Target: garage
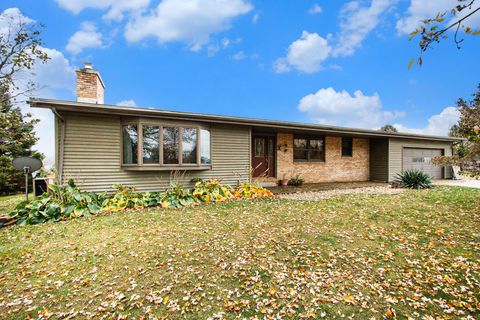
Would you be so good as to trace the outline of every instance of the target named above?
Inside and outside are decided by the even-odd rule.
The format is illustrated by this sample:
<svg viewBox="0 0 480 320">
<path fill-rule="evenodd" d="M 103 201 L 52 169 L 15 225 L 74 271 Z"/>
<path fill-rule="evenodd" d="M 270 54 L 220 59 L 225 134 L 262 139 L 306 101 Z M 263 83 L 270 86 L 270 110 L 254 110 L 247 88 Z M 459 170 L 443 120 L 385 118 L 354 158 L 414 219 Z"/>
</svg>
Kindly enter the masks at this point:
<svg viewBox="0 0 480 320">
<path fill-rule="evenodd" d="M 443 179 L 443 168 L 430 163 L 430 160 L 434 157 L 443 155 L 443 149 L 411 148 L 403 148 L 403 171 L 411 169 L 415 169 L 420 170 L 426 173 L 435 179 Z"/>
</svg>

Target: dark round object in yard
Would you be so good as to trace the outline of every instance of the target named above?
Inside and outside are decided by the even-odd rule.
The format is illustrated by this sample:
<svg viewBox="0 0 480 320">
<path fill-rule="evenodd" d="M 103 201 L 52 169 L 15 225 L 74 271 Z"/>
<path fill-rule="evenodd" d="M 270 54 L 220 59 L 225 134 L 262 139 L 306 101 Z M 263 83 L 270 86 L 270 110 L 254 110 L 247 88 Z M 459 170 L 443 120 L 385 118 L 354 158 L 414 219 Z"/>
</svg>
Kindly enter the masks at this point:
<svg viewBox="0 0 480 320">
<path fill-rule="evenodd" d="M 28 168 L 28 172 L 33 172 L 38 170 L 43 166 L 42 161 L 36 158 L 28 157 L 18 157 L 13 160 L 13 165 L 17 170 L 24 171 L 25 168 Z"/>
</svg>

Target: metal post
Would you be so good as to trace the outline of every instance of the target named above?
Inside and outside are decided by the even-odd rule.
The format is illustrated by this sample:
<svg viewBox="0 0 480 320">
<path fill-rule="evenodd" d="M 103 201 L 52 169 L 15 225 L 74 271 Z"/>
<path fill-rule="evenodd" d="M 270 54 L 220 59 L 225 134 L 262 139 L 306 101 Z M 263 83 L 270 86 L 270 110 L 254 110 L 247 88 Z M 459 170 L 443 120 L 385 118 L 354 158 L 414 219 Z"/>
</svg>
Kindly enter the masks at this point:
<svg viewBox="0 0 480 320">
<path fill-rule="evenodd" d="M 25 173 L 25 187 L 26 197 L 26 201 L 28 201 L 28 173 Z"/>
<path fill-rule="evenodd" d="M 28 176 L 30 172 L 30 167 L 26 166 L 23 169 L 25 176 L 25 189 L 26 197 L 26 201 L 28 201 Z"/>
</svg>

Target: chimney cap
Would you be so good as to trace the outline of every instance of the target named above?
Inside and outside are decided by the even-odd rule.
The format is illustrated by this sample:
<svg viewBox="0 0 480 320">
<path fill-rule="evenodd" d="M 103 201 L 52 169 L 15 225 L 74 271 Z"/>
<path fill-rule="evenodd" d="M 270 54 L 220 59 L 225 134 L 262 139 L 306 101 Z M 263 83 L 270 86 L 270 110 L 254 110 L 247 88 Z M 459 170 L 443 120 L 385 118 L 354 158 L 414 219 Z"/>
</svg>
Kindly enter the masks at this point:
<svg viewBox="0 0 480 320">
<path fill-rule="evenodd" d="M 91 62 L 86 62 L 82 63 L 84 64 L 84 69 L 93 69 L 93 63 Z"/>
</svg>

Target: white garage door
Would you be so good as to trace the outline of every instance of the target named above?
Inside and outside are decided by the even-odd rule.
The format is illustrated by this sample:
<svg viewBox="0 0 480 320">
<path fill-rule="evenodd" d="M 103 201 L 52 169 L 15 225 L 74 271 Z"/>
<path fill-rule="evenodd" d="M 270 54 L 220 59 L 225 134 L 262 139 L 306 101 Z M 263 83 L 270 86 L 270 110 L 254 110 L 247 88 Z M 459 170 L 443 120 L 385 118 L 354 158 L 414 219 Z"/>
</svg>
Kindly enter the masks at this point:
<svg viewBox="0 0 480 320">
<path fill-rule="evenodd" d="M 420 170 L 428 174 L 435 179 L 443 179 L 443 168 L 439 166 L 435 166 L 430 163 L 431 158 L 443 155 L 443 150 L 439 149 L 432 149 L 410 148 L 403 148 L 403 171 L 411 169 L 415 169 Z"/>
</svg>

